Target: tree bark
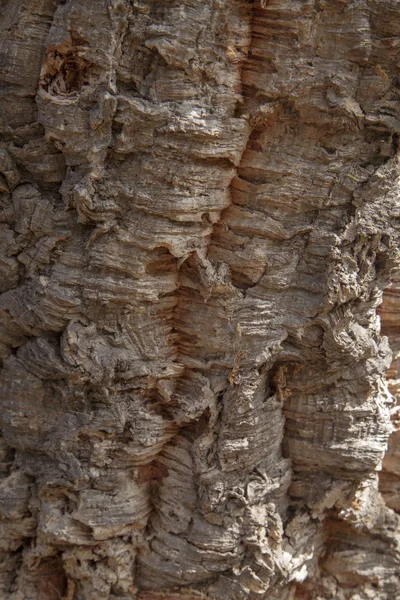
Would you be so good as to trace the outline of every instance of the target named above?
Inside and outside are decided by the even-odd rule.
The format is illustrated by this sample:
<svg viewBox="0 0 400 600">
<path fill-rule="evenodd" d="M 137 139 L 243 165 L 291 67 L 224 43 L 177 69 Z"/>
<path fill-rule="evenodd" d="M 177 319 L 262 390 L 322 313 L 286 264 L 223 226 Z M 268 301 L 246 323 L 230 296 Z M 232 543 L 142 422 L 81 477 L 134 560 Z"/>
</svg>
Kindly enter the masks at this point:
<svg viewBox="0 0 400 600">
<path fill-rule="evenodd" d="M 394 600 L 399 593 L 399 468 L 390 416 L 395 402 L 384 379 L 392 356 L 376 310 L 399 262 L 400 2 L 393 0 L 4 0 L 0 1 L 0 198 L 1 202 L 0 307 L 1 395 L 0 542 L 0 598 L 15 600 L 258 600 Z M 397 353 L 395 313 L 398 308 L 395 282 L 380 313 Z M 390 434 L 383 472 L 379 474 Z"/>
</svg>

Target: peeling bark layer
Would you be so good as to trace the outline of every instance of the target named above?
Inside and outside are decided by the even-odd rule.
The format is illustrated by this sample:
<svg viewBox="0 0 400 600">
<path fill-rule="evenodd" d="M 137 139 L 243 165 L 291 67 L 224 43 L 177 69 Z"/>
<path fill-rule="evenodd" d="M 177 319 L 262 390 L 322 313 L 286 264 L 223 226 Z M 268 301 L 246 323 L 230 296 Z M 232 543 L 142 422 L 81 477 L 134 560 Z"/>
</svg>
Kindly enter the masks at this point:
<svg viewBox="0 0 400 600">
<path fill-rule="evenodd" d="M 395 273 L 390 287 L 385 291 L 383 301 L 379 311 L 382 322 L 382 332 L 388 336 L 393 356 L 391 365 L 387 372 L 387 377 L 389 385 L 389 389 L 396 401 L 392 409 L 392 415 L 393 431 L 389 439 L 388 448 L 385 454 L 382 471 L 380 475 L 380 490 L 388 506 L 400 513 L 400 446 L 399 442 L 400 436 L 399 406 L 400 396 L 400 304 L 399 275 Z"/>
<path fill-rule="evenodd" d="M 378 475 L 392 429 L 390 415 L 393 400 L 384 378 L 392 359 L 387 340 L 381 333 L 377 308 L 398 260 L 400 204 L 399 125 L 400 4 L 395 0 L 266 0 L 161 0 L 4 0 L 0 4 L 0 127 L 1 257 L 0 333 L 2 406 L 0 505 L 1 541 L 0 597 L 15 600 L 103 600 L 288 599 L 392 600 L 399 591 L 399 554 L 398 479 L 392 486 L 395 450 L 391 440 L 379 486 Z"/>
</svg>

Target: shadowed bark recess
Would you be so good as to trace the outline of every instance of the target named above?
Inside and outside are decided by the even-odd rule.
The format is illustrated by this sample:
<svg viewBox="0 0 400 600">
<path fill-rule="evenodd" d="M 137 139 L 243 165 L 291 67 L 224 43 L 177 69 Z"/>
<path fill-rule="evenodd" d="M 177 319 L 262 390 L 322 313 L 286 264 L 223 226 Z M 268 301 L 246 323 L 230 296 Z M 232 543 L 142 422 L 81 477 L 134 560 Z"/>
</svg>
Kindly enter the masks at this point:
<svg viewBox="0 0 400 600">
<path fill-rule="evenodd" d="M 1 360 L 0 517 L 0 600 L 394 600 L 400 588 L 398 433 L 393 433 L 394 401 L 385 379 L 393 357 L 377 312 L 385 288 L 394 280 L 380 313 L 395 354 L 400 230 L 400 160 L 398 149 L 400 114 L 400 3 L 396 0 L 1 0 L 0 5 L 0 353 Z"/>
</svg>

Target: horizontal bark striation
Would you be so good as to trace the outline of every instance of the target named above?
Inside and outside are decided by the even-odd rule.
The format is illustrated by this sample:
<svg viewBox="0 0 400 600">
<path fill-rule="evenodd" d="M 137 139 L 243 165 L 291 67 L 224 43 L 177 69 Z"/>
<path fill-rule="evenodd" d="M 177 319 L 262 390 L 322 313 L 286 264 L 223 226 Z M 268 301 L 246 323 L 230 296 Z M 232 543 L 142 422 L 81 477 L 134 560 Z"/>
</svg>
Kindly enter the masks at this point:
<svg viewBox="0 0 400 600">
<path fill-rule="evenodd" d="M 398 79 L 399 5 L 392 0 L 249 2 L 242 0 L 133 1 L 24 0 L 3 2 L 0 29 L 6 49 L 0 56 L 2 70 L 0 167 L 1 217 L 0 349 L 3 361 L 0 505 L 2 566 L 0 596 L 14 600 L 197 599 L 394 598 L 399 585 L 398 519 L 392 481 L 392 441 L 380 484 L 387 506 L 379 493 L 377 476 L 389 438 L 391 397 L 383 378 L 392 358 L 375 313 L 398 257 L 399 232 Z"/>
</svg>

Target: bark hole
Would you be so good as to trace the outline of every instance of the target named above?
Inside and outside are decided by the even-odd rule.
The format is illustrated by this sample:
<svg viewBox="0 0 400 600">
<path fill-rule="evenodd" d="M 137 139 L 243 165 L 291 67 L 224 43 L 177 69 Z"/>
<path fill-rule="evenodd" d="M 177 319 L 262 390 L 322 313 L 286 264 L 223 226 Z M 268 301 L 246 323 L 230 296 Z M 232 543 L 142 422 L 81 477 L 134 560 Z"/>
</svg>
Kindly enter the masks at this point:
<svg viewBox="0 0 400 600">
<path fill-rule="evenodd" d="M 43 63 L 40 84 L 43 89 L 55 96 L 74 96 L 78 94 L 82 88 L 89 85 L 93 80 L 93 71 L 91 63 L 79 54 L 79 50 L 67 42 L 55 48 L 49 48 Z"/>
</svg>

